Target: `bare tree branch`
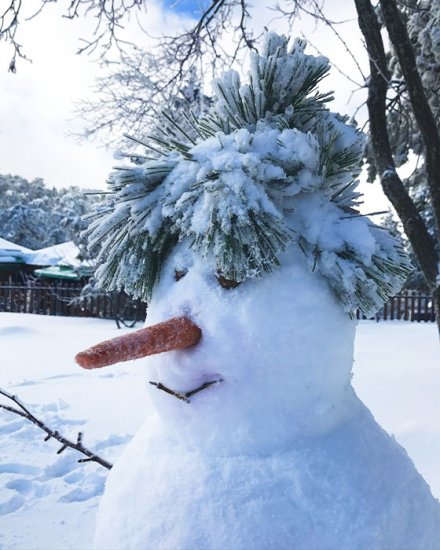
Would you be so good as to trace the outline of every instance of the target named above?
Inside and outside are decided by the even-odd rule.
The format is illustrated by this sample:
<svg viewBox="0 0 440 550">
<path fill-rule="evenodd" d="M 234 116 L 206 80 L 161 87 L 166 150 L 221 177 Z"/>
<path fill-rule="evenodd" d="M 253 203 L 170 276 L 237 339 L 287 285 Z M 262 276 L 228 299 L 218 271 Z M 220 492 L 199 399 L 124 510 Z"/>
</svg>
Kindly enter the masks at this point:
<svg viewBox="0 0 440 550">
<path fill-rule="evenodd" d="M 282 8 L 278 5 L 275 9 L 288 19 L 291 25 L 292 26 L 295 19 L 302 14 L 308 15 L 314 19 L 323 23 L 329 27 L 354 63 L 363 81 L 367 80 L 365 75 L 364 75 L 359 63 L 350 48 L 335 26 L 350 22 L 350 20 L 333 20 L 326 16 L 323 11 L 323 2 L 320 3 L 316 0 L 308 0 L 304 2 L 300 0 L 291 0 L 292 8 L 288 10 Z M 307 5 L 311 5 L 311 9 L 307 8 Z M 353 81 L 351 77 L 349 81 Z"/>
<path fill-rule="evenodd" d="M 332 63 L 332 67 L 336 69 L 343 77 L 357 86 L 357 89 L 352 91 L 352 95 L 356 91 L 366 88 L 365 80 L 363 84 L 355 80 L 349 75 L 344 71 L 341 68 L 337 63 Z M 319 55 L 325 55 L 302 31 L 301 35 L 307 42 L 317 53 Z"/>
<path fill-rule="evenodd" d="M 149 53 L 133 48 L 130 53 L 123 54 L 119 62 L 107 64 L 107 74 L 96 80 L 94 97 L 76 103 L 76 114 L 86 122 L 86 128 L 76 137 L 80 140 L 98 138 L 106 144 L 121 145 L 121 139 L 124 134 L 134 135 L 141 139 L 162 123 L 161 113 L 164 107 L 172 114 L 194 112 L 196 117 L 210 106 L 210 99 L 203 94 L 200 74 L 196 68 L 189 72 L 182 81 L 176 81 L 167 87 L 163 73 L 155 57 Z"/>
<path fill-rule="evenodd" d="M 23 52 L 22 47 L 18 42 L 16 36 L 19 21 L 19 17 L 22 6 L 22 0 L 10 0 L 10 4 L 6 7 L 4 11 L 0 13 L 0 41 L 3 40 L 10 43 L 12 46 L 13 52 L 12 57 L 9 63 L 9 71 L 15 73 L 16 69 L 17 58 L 21 58 L 30 61 Z"/>
<path fill-rule="evenodd" d="M 206 68 L 210 67 L 212 75 L 228 68 L 243 51 L 254 48 L 254 37 L 248 29 L 250 14 L 247 0 L 213 0 L 193 27 L 179 34 L 156 37 L 156 50 L 148 52 L 134 46 L 121 54 L 120 61 L 104 64 L 108 74 L 96 80 L 95 99 L 78 102 L 76 113 L 86 121 L 86 128 L 79 137 L 88 139 L 98 136 L 105 136 L 106 143 L 119 142 L 121 134 L 128 133 L 143 136 L 159 123 L 164 104 L 169 111 L 194 109 L 197 115 L 207 107 L 208 98 L 201 92 L 201 84 L 205 79 Z M 226 51 L 224 36 L 232 31 L 234 35 L 232 48 Z"/>
<path fill-rule="evenodd" d="M 33 415 L 25 405 L 21 401 L 18 397 L 11 394 L 0 388 L 0 394 L 16 404 L 18 408 L 0 403 L 0 408 L 13 413 L 27 419 L 46 433 L 47 435 L 44 440 L 47 441 L 52 438 L 60 442 L 62 446 L 60 448 L 57 452 L 58 455 L 68 448 L 71 448 L 85 455 L 87 458 L 78 460 L 78 462 L 95 462 L 109 470 L 112 468 L 112 464 L 94 453 L 84 446 L 82 442 L 83 434 L 79 431 L 76 442 L 71 441 L 56 431 L 51 429 L 42 421 Z"/>
<path fill-rule="evenodd" d="M 96 22 L 95 28 L 90 39 L 82 39 L 83 46 L 79 48 L 78 53 L 92 53 L 98 51 L 100 56 L 104 57 L 107 52 L 113 48 L 123 51 L 126 46 L 132 44 L 122 38 L 123 29 L 131 14 L 145 6 L 146 0 L 70 0 L 63 16 L 64 18 L 72 20 L 82 17 L 94 17 Z M 24 53 L 22 45 L 18 42 L 17 33 L 24 17 L 25 3 L 21 0 L 6 0 L 6 7 L 2 13 L 0 7 L 0 39 L 12 45 L 13 53 L 9 65 L 9 71 L 16 72 L 17 58 L 28 59 Z M 29 16 L 27 20 L 33 19 L 40 15 L 44 8 L 49 4 L 61 3 L 61 0 L 39 0 L 39 4 L 35 2 L 36 8 L 33 14 Z"/>
<path fill-rule="evenodd" d="M 203 12 L 194 27 L 178 35 L 170 36 L 164 36 L 158 39 L 156 58 L 161 66 L 168 68 L 168 80 L 164 84 L 165 88 L 186 77 L 190 71 L 197 67 L 200 72 L 203 66 L 211 65 L 211 69 L 214 74 L 230 66 L 241 51 L 247 48 L 255 49 L 254 44 L 256 40 L 248 29 L 249 7 L 247 0 L 213 0 L 208 8 Z M 225 54 L 222 48 L 221 39 L 232 28 L 234 32 L 234 46 L 231 52 Z M 218 53 L 221 48 L 223 53 Z M 234 23 L 238 17 L 238 23 Z"/>
</svg>

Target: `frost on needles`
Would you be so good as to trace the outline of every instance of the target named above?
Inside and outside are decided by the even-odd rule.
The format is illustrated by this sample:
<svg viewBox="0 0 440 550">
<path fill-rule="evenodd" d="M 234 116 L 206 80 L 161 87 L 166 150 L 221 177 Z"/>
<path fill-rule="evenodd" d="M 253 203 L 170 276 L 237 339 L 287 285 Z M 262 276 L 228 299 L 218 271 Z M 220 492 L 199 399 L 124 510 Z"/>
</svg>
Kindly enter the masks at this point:
<svg viewBox="0 0 440 550">
<path fill-rule="evenodd" d="M 109 289 L 122 289 L 134 297 L 148 301 L 167 255 L 178 242 L 185 241 L 225 278 L 238 282 L 280 268 L 280 256 L 289 246 L 299 246 L 312 270 L 324 276 L 350 316 L 358 308 L 367 316 L 372 316 L 392 294 L 398 291 L 411 268 L 401 247 L 385 230 L 358 212 L 360 193 L 356 191 L 364 143 L 363 135 L 338 114 L 330 112 L 326 104 L 333 96 L 317 92 L 317 85 L 329 71 L 328 59 L 304 54 L 304 41 L 295 40 L 290 48 L 286 37 L 268 33 L 262 52 L 252 54 L 249 83 L 242 83 L 238 72 L 230 71 L 214 82 L 215 100 L 209 113 L 198 119 L 185 115 L 178 122 L 164 111 L 159 127 L 145 142 L 131 138 L 146 147 L 147 155 L 134 158 L 132 166 L 118 168 L 110 176 L 106 207 L 99 210 L 88 231 L 91 246 L 101 243 L 100 264 L 96 274 L 99 283 Z"/>
</svg>

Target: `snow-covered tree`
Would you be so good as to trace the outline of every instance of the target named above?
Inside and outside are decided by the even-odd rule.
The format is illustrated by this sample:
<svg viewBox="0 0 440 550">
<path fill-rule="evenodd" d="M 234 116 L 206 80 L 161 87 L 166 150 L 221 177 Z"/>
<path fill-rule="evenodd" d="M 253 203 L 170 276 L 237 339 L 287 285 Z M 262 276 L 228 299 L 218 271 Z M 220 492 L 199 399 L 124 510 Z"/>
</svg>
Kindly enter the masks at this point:
<svg viewBox="0 0 440 550">
<path fill-rule="evenodd" d="M 167 73 L 162 71 L 162 67 L 153 54 L 138 48 L 131 48 L 129 52 L 123 53 L 119 61 L 110 64 L 96 80 L 94 95 L 86 100 L 79 101 L 76 108 L 76 113 L 86 124 L 79 134 L 80 139 L 97 139 L 106 145 L 120 143 L 122 135 L 126 133 L 141 136 L 152 132 L 154 127 L 162 125 L 161 115 L 162 107 L 166 103 L 169 113 L 177 117 L 181 111 L 188 114 L 191 110 L 198 117 L 210 107 L 210 99 L 202 91 L 202 78 L 195 66 L 181 79 L 169 80 Z M 126 140 L 123 147 L 127 147 Z"/>
<path fill-rule="evenodd" d="M 27 247 L 31 249 L 37 249 L 71 240 L 77 241 L 81 230 L 84 226 L 83 216 L 90 210 L 94 199 L 86 195 L 79 189 L 74 187 L 58 189 L 47 187 L 42 179 L 38 178 L 30 182 L 21 176 L 0 175 L 0 236 L 13 242 Z"/>
<path fill-rule="evenodd" d="M 261 54 L 253 53 L 248 83 L 242 83 L 237 72 L 231 70 L 214 82 L 215 100 L 209 113 L 199 118 L 187 116 L 177 121 L 164 111 L 166 123 L 144 146 L 151 157 L 132 167 L 122 166 L 110 176 L 108 208 L 100 211 L 89 229 L 91 245 L 102 244 L 97 277 L 101 285 L 148 300 L 168 253 L 181 241 L 191 242 L 192 248 L 212 263 L 213 270 L 222 278 L 235 284 L 278 268 L 282 252 L 292 245 L 298 246 L 306 257 L 311 270 L 322 273 L 350 315 L 358 308 L 369 317 L 400 287 L 410 269 L 403 251 L 393 238 L 358 211 L 360 195 L 356 190 L 364 144 L 363 136 L 341 116 L 325 107 L 332 94 L 318 92 L 316 87 L 329 70 L 328 59 L 304 54 L 304 41 L 297 40 L 289 47 L 287 38 L 269 33 Z"/>
</svg>

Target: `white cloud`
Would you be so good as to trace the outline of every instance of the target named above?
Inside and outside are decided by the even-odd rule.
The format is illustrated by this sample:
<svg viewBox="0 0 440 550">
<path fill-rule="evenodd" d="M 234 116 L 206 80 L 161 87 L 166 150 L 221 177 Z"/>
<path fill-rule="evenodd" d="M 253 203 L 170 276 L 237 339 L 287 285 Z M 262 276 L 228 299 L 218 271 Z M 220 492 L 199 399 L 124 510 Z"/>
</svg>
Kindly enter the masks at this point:
<svg viewBox="0 0 440 550">
<path fill-rule="evenodd" d="M 107 176 L 114 162 L 112 152 L 99 148 L 94 143 L 77 144 L 68 134 L 81 126 L 80 120 L 72 120 L 73 104 L 77 99 L 87 97 L 91 92 L 95 77 L 99 71 L 98 65 L 88 55 L 76 55 L 80 36 L 91 36 L 93 26 L 90 20 L 71 21 L 61 17 L 63 12 L 59 6 L 49 4 L 37 18 L 23 23 L 21 40 L 26 54 L 32 59 L 32 64 L 19 60 L 17 74 L 6 73 L 9 52 L 2 43 L 0 50 L 0 86 L 2 90 L 2 100 L 0 104 L 0 173 L 12 173 L 31 179 L 42 176 L 50 186 L 77 185 L 83 187 L 103 187 Z M 156 2 L 150 2 L 145 14 L 148 27 L 157 33 L 166 28 L 170 32 L 182 24 L 182 19 L 175 14 L 163 12 Z M 131 37 L 146 44 L 153 42 L 132 23 L 128 27 Z"/>
</svg>

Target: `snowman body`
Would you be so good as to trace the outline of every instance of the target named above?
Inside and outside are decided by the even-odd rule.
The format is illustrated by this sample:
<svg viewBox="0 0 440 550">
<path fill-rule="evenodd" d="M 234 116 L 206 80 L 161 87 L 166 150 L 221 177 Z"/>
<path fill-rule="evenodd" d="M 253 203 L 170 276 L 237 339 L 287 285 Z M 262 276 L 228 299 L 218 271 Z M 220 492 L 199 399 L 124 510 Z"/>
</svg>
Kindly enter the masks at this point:
<svg viewBox="0 0 440 550">
<path fill-rule="evenodd" d="M 202 338 L 198 346 L 145 359 L 148 379 L 160 382 L 176 391 L 186 392 L 214 379 L 224 381 L 194 395 L 188 404 L 152 387 L 148 394 L 156 410 L 127 447 L 109 475 L 98 513 L 95 541 L 96 548 L 163 549 L 331 549 L 436 549 L 440 543 L 440 506 L 402 448 L 380 428 L 352 390 L 351 382 L 355 322 L 343 311 L 324 278 L 308 269 L 300 249 L 293 247 L 281 256 L 281 269 L 258 279 L 250 279 L 230 291 L 219 286 L 213 266 L 181 246 L 168 260 L 149 309 L 148 325 L 180 315 L 189 316 L 202 330 Z M 174 275 L 184 267 L 188 273 L 177 282 Z"/>
</svg>

